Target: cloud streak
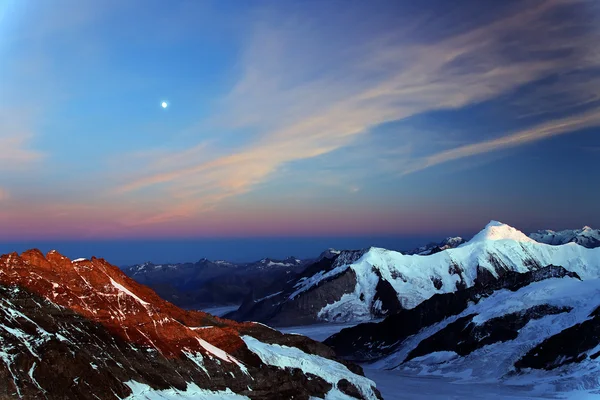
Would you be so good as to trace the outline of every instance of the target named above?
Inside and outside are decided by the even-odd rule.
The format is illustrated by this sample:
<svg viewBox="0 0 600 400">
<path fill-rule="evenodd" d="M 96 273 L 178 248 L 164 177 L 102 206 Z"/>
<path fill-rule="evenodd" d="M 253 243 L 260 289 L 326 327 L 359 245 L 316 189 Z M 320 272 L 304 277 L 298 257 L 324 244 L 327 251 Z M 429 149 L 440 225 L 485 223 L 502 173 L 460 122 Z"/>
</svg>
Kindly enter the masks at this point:
<svg viewBox="0 0 600 400">
<path fill-rule="evenodd" d="M 26 116 L 28 113 L 20 113 L 7 107 L 4 111 L 0 111 L 0 167 L 6 170 L 20 169 L 42 159 L 43 155 L 42 153 L 31 148 L 31 141 L 34 136 L 27 120 Z"/>
<path fill-rule="evenodd" d="M 600 126 L 600 109 L 596 108 L 588 112 L 566 118 L 555 120 L 527 129 L 510 134 L 494 139 L 462 146 L 438 153 L 424 158 L 415 162 L 413 166 L 403 171 L 402 175 L 413 173 L 441 164 L 461 159 L 504 149 L 521 146 L 552 137 L 560 135 L 569 134 L 587 128 Z"/>
</svg>

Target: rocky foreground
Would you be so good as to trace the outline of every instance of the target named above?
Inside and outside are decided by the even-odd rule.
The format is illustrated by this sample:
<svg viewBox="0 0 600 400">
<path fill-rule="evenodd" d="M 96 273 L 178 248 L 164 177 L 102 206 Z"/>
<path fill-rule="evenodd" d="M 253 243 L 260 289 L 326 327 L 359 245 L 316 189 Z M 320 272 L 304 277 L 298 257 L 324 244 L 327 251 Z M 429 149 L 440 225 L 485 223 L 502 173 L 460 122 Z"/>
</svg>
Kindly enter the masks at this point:
<svg viewBox="0 0 600 400">
<path fill-rule="evenodd" d="M 332 350 L 324 345 L 299 335 L 286 335 L 258 323 L 239 323 L 214 317 L 203 312 L 185 311 L 162 299 L 151 290 L 127 277 L 116 267 L 101 259 L 71 260 L 54 251 L 44 255 L 35 249 L 19 255 L 14 253 L 0 257 L 0 338 L 2 345 L 0 368 L 0 398 L 46 399 L 140 399 L 159 394 L 175 394 L 177 398 L 286 399 L 324 398 L 329 395 L 344 398 L 375 399 L 380 397 L 372 381 L 364 377 L 361 368 L 351 363 L 337 360 Z"/>
</svg>

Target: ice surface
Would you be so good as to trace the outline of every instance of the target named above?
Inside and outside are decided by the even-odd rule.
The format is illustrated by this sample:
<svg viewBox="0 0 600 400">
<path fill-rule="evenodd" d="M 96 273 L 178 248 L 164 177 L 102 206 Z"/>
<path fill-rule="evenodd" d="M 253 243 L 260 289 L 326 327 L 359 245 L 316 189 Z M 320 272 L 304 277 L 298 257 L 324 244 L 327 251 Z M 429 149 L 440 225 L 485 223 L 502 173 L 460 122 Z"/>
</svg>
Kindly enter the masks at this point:
<svg viewBox="0 0 600 400">
<path fill-rule="evenodd" d="M 203 389 L 192 383 L 189 383 L 185 391 L 181 391 L 174 388 L 163 390 L 156 390 L 147 385 L 134 381 L 129 381 L 124 383 L 132 390 L 132 394 L 123 400 L 183 400 L 187 399 L 192 400 L 236 400 L 249 399 L 248 397 L 237 394 L 228 389 L 224 391 L 212 391 Z"/>
<path fill-rule="evenodd" d="M 326 358 L 306 353 L 298 348 L 264 343 L 250 336 L 241 336 L 250 351 L 254 353 L 266 364 L 281 368 L 297 368 L 301 370 L 306 374 L 310 373 L 320 377 L 334 386 L 327 398 L 336 399 L 349 398 L 337 390 L 337 383 L 342 379 L 346 379 L 355 385 L 367 399 L 377 399 L 371 387 L 375 385 L 371 380 L 362 376 L 352 373 L 347 367 L 342 364 Z"/>
<path fill-rule="evenodd" d="M 325 323 L 321 324 L 317 324 L 300 326 L 285 327 L 277 328 L 282 332 L 290 334 L 297 334 L 306 336 L 314 340 L 323 341 L 330 336 L 340 331 L 345 328 L 351 327 L 357 325 L 357 323 L 344 323 L 340 324 L 332 323 Z"/>
<path fill-rule="evenodd" d="M 497 383 L 480 383 L 472 382 L 468 384 L 460 384 L 449 378 L 437 376 L 421 376 L 411 375 L 395 371 L 376 370 L 364 368 L 365 375 L 376 383 L 377 387 L 385 400 L 433 400 L 464 399 L 499 400 L 513 400 L 520 399 L 524 400 L 539 399 L 568 399 L 569 394 L 560 394 L 530 385 L 526 386 L 510 386 Z"/>
</svg>

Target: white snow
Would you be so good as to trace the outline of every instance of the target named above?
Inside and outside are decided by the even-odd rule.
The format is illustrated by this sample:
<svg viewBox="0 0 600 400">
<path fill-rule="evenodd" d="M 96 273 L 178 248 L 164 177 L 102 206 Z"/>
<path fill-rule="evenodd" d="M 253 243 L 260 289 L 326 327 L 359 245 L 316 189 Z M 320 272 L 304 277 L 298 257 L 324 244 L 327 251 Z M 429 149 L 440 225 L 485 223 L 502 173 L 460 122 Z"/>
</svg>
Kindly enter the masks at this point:
<svg viewBox="0 0 600 400">
<path fill-rule="evenodd" d="M 183 354 L 195 364 L 209 376 L 211 376 L 210 375 L 204 365 L 204 360 L 201 354 L 197 353 L 198 352 L 193 352 L 188 349 L 185 350 L 187 351 L 183 351 Z"/>
<path fill-rule="evenodd" d="M 460 380 L 466 383 L 497 383 L 521 387 L 535 385 L 554 391 L 567 392 L 574 390 L 590 390 L 600 387 L 600 362 L 588 359 L 578 363 L 566 365 L 551 371 L 527 371 L 520 375 L 513 375 L 515 362 L 545 339 L 589 318 L 589 314 L 599 305 L 600 291 L 600 278 L 583 281 L 566 277 L 549 279 L 533 283 L 514 292 L 503 290 L 497 292 L 475 304 L 470 306 L 459 315 L 450 317 L 439 323 L 433 325 L 406 339 L 394 354 L 368 365 L 368 368 L 383 370 L 396 369 L 398 373 L 425 376 L 438 376 Z M 536 320 L 531 320 L 520 330 L 516 339 L 484 346 L 463 357 L 449 351 L 432 353 L 403 363 L 410 352 L 423 340 L 441 330 L 461 316 L 477 314 L 473 322 L 481 324 L 491 318 L 526 310 L 534 306 L 545 304 L 561 307 L 566 306 L 574 307 L 572 311 L 553 315 L 548 315 Z"/>
<path fill-rule="evenodd" d="M 235 363 L 244 373 L 248 374 L 247 368 L 237 359 L 221 349 L 207 342 L 200 338 L 196 338 L 199 343 L 206 351 L 220 359 L 227 362 Z"/>
<path fill-rule="evenodd" d="M 291 266 L 294 264 L 278 262 L 269 261 L 267 264 L 267 266 L 280 266 L 282 267 Z"/>
<path fill-rule="evenodd" d="M 282 293 L 282 291 L 278 291 L 280 292 L 273 293 L 257 300 L 254 300 L 254 302 L 259 302 L 276 296 Z"/>
<path fill-rule="evenodd" d="M 368 399 L 376 399 L 375 394 L 371 387 L 376 384 L 368 378 L 355 374 L 342 364 L 326 358 L 306 353 L 298 348 L 264 343 L 250 336 L 241 336 L 249 350 L 256 354 L 265 364 L 281 368 L 297 368 L 301 370 L 305 373 L 310 373 L 318 376 L 334 386 L 329 398 L 342 398 L 343 394 L 337 390 L 337 384 L 341 379 L 345 379 L 354 384 L 361 392 L 364 397 Z"/>
<path fill-rule="evenodd" d="M 517 242 L 534 243 L 536 242 L 520 231 L 510 226 L 497 221 L 491 221 L 484 229 L 477 234 L 469 241 L 461 246 L 464 246 L 478 242 L 493 240 L 512 240 Z"/>
<path fill-rule="evenodd" d="M 128 295 L 133 298 L 141 304 L 145 306 L 149 305 L 151 304 L 141 299 L 136 295 L 125 287 L 117 282 L 110 278 L 110 281 L 113 286 L 121 292 L 122 292 Z"/>
<path fill-rule="evenodd" d="M 249 399 L 248 397 L 237 394 L 228 389 L 224 391 L 212 391 L 200 388 L 195 383 L 189 383 L 185 391 L 181 391 L 174 388 L 163 390 L 157 390 L 153 389 L 149 386 L 132 380 L 124 383 L 132 390 L 132 394 L 123 400 L 183 400 L 187 399 L 194 400 L 236 400 Z"/>
<path fill-rule="evenodd" d="M 72 263 L 74 263 L 86 261 L 89 259 L 85 258 L 78 258 L 73 260 L 72 259 Z"/>
</svg>

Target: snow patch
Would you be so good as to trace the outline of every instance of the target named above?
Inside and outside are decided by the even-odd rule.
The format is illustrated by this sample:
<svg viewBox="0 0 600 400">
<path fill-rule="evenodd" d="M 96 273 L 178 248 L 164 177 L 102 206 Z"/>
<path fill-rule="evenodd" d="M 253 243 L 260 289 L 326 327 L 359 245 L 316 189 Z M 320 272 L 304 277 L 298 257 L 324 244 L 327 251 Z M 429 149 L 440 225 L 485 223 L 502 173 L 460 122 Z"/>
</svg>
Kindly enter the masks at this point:
<svg viewBox="0 0 600 400">
<path fill-rule="evenodd" d="M 377 399 L 373 388 L 376 384 L 371 380 L 365 377 L 355 374 L 342 364 L 326 358 L 315 355 L 308 354 L 297 348 L 273 344 L 264 343 L 250 336 L 241 336 L 249 350 L 257 355 L 263 363 L 280 368 L 296 368 L 301 370 L 306 374 L 310 373 L 318 376 L 334 386 L 333 392 L 330 396 L 339 396 L 330 398 L 340 398 L 337 389 L 337 384 L 341 379 L 345 379 L 354 384 L 366 399 Z"/>
<path fill-rule="evenodd" d="M 132 380 L 124 383 L 131 389 L 132 393 L 123 400 L 182 400 L 186 399 L 195 400 L 236 400 L 249 399 L 248 397 L 237 394 L 228 389 L 221 391 L 212 391 L 200 388 L 195 383 L 188 383 L 186 390 L 182 391 L 174 388 L 162 390 L 156 390 L 147 385 Z"/>
<path fill-rule="evenodd" d="M 257 300 L 254 300 L 254 302 L 260 302 L 267 299 L 274 297 L 282 293 L 284 291 L 280 291 L 266 296 Z"/>
<path fill-rule="evenodd" d="M 231 362 L 236 364 L 245 374 L 248 374 L 247 368 L 238 360 L 226 352 L 219 348 L 199 338 L 196 338 L 200 344 L 206 351 L 220 359 L 227 362 Z"/>
<path fill-rule="evenodd" d="M 112 279 L 113 278 L 109 278 L 112 285 L 118 290 L 128 295 L 133 298 L 141 304 L 145 306 L 147 306 L 151 304 L 141 299 L 132 292 L 125 287 L 120 284 Z"/>
</svg>

